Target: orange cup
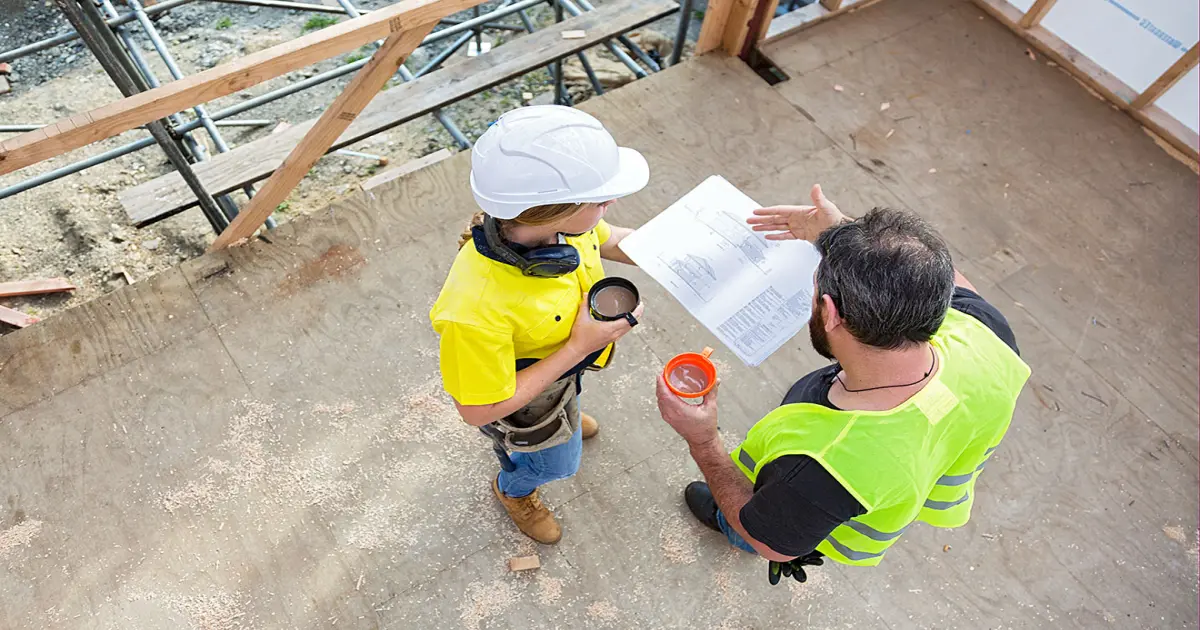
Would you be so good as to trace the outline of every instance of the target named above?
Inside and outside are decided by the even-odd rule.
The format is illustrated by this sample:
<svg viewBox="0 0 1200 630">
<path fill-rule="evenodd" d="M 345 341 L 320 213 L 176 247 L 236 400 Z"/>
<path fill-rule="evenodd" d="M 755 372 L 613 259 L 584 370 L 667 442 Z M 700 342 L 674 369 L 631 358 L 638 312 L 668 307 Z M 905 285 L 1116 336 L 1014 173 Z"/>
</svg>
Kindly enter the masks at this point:
<svg viewBox="0 0 1200 630">
<path fill-rule="evenodd" d="M 690 399 L 702 398 L 711 391 L 716 382 L 716 367 L 709 357 L 714 349 L 706 347 L 701 353 L 686 353 L 680 354 L 671 359 L 666 365 L 663 372 L 663 376 L 670 391 L 681 398 Z M 673 382 L 672 374 L 679 368 L 683 368 L 690 373 L 676 375 L 676 383 L 681 382 L 680 378 L 689 378 L 695 382 L 697 376 L 702 376 L 705 382 L 702 388 L 684 387 Z M 695 368 L 688 371 L 688 367 Z"/>
</svg>

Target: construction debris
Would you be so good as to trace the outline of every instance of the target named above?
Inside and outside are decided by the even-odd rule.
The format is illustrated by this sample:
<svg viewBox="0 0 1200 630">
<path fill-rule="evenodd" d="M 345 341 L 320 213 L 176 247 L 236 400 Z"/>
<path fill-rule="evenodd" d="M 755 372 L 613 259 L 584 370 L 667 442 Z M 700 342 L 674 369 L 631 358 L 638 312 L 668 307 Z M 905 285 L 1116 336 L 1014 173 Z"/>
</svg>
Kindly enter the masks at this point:
<svg viewBox="0 0 1200 630">
<path fill-rule="evenodd" d="M 844 92 L 844 87 L 840 85 L 836 84 L 833 87 L 834 91 L 840 92 Z"/>
<path fill-rule="evenodd" d="M 615 88 L 630 83 L 636 79 L 634 73 L 622 63 L 597 55 L 589 60 L 597 79 L 605 89 Z M 577 85 L 582 86 L 586 85 L 590 86 L 590 81 L 585 71 L 577 59 L 572 59 L 563 65 L 563 77 L 568 86 Z"/>
<path fill-rule="evenodd" d="M 511 572 L 518 572 L 540 568 L 540 561 L 537 555 L 529 556 L 513 557 L 509 559 L 509 568 Z"/>
<path fill-rule="evenodd" d="M 23 328 L 39 321 L 37 317 L 12 309 L 6 307 L 0 306 L 0 321 L 19 328 Z"/>
<path fill-rule="evenodd" d="M 441 161 L 454 155 L 447 149 L 443 148 L 437 151 L 378 174 L 362 182 L 361 189 L 366 191 L 409 174 L 425 167 Z"/>
<path fill-rule="evenodd" d="M 883 102 L 880 106 L 879 111 L 885 111 L 891 108 L 890 102 Z"/>
<path fill-rule="evenodd" d="M 77 287 L 61 277 L 60 278 L 20 281 L 0 283 L 0 297 L 11 297 L 42 294 L 69 291 L 74 291 Z"/>
</svg>

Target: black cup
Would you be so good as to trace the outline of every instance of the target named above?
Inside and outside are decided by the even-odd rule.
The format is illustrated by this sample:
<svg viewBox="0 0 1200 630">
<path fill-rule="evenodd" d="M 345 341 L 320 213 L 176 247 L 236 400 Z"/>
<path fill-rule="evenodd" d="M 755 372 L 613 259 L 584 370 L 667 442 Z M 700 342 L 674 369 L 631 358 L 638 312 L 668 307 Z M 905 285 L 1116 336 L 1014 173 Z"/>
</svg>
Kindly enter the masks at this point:
<svg viewBox="0 0 1200 630">
<path fill-rule="evenodd" d="M 631 312 L 627 312 L 614 315 L 605 315 L 596 308 L 596 297 L 599 291 L 605 288 L 615 286 L 624 288 L 633 294 L 635 307 L 640 303 L 640 294 L 635 285 L 627 279 L 616 277 L 609 277 L 601 280 L 593 285 L 588 294 L 588 304 L 591 317 L 598 321 L 613 321 L 624 319 L 628 321 L 631 326 L 636 326 L 638 322 Z"/>
</svg>

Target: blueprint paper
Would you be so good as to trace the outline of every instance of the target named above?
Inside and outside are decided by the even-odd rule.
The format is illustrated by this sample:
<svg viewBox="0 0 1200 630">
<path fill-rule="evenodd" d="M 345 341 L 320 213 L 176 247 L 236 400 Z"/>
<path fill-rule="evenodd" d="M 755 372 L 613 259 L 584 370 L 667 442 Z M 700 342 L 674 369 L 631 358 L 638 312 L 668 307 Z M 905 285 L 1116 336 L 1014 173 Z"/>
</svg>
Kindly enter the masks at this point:
<svg viewBox="0 0 1200 630">
<path fill-rule="evenodd" d="M 820 258 L 814 246 L 804 241 L 768 241 L 745 222 L 761 206 L 720 176 L 712 176 L 619 243 L 621 249 L 673 296 L 747 365 L 757 366 L 805 327 L 811 314 L 813 275 Z"/>
</svg>

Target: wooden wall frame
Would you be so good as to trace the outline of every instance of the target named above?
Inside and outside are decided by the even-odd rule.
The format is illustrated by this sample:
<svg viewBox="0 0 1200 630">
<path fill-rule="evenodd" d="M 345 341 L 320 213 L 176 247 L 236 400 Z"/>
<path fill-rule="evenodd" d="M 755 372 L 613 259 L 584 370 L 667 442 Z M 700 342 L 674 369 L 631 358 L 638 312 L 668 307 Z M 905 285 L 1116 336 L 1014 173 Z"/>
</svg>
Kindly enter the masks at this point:
<svg viewBox="0 0 1200 630">
<path fill-rule="evenodd" d="M 1200 135 L 1152 103 L 1157 98 L 1196 65 L 1196 46 L 1192 48 L 1141 94 L 1041 25 L 1040 21 L 1053 5 L 1053 0 L 1038 0 L 1030 10 L 1024 13 L 1006 0 L 972 0 L 981 8 L 1073 75 L 1193 161 L 1200 159 Z M 1022 26 L 1028 22 L 1030 27 Z"/>
</svg>

